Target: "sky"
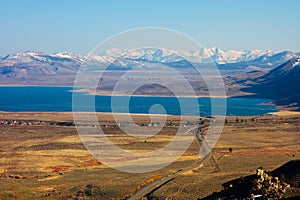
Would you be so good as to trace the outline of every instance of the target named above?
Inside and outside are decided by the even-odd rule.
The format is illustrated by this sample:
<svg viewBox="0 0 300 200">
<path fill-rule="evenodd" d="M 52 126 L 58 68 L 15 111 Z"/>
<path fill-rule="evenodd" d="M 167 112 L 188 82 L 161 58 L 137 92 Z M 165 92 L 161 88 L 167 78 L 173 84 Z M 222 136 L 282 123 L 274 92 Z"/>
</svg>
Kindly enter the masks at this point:
<svg viewBox="0 0 300 200">
<path fill-rule="evenodd" d="M 300 17 L 299 13 L 300 1 L 296 0 L 183 0 L 65 0 L 0 0 L 0 56 L 12 53 L 30 50 L 38 50 L 47 53 L 66 51 L 85 55 L 99 43 L 111 36 L 130 29 L 145 27 L 159 27 L 171 29 L 181 32 L 193 38 L 202 45 L 208 47 L 217 47 L 223 49 L 243 50 L 248 49 L 268 49 L 275 51 L 291 50 L 300 52 Z"/>
</svg>

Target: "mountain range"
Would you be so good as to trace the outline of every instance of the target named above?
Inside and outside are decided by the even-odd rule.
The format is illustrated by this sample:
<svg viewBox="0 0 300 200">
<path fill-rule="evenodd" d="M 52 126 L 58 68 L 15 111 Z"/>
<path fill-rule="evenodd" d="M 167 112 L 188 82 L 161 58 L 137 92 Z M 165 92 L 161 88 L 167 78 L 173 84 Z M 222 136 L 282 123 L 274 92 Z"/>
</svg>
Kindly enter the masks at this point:
<svg viewBox="0 0 300 200">
<path fill-rule="evenodd" d="M 140 49 L 131 51 L 127 50 L 112 49 L 107 51 L 102 54 L 90 54 L 86 56 L 66 52 L 50 54 L 37 51 L 30 51 L 11 54 L 0 58 L 0 85 L 73 85 L 76 73 L 82 66 L 86 70 L 90 71 L 107 69 L 113 72 L 111 76 L 122 71 L 133 69 L 137 70 L 141 69 L 146 70 L 161 69 L 164 67 L 170 67 L 195 76 L 199 76 L 191 69 L 195 66 L 209 69 L 212 64 L 217 66 L 226 79 L 225 83 L 227 87 L 229 96 L 236 96 L 236 88 L 241 88 L 240 91 L 251 93 L 253 97 L 258 97 L 276 100 L 276 104 L 287 106 L 292 109 L 299 109 L 300 101 L 300 95 L 298 87 L 300 83 L 300 62 L 299 58 L 300 54 L 288 51 L 276 53 L 269 50 L 251 50 L 239 51 L 231 50 L 227 51 L 216 48 L 203 48 L 197 51 L 183 51 L 159 49 Z M 113 88 L 108 83 L 107 88 Z M 198 84 L 197 88 L 201 88 Z"/>
<path fill-rule="evenodd" d="M 122 50 L 114 48 L 101 54 L 106 58 L 116 58 L 120 57 L 125 58 L 137 60 L 146 60 L 154 62 L 174 62 L 182 60 L 187 60 L 194 63 L 211 63 L 213 62 L 217 64 L 236 63 L 236 62 L 247 61 L 253 60 L 261 56 L 266 55 L 274 55 L 270 50 L 246 50 L 242 51 L 234 50 L 222 50 L 218 48 L 215 47 L 211 48 L 202 48 L 198 50 L 191 51 L 185 50 L 177 50 L 155 49 L 145 49 L 127 50 L 129 49 Z"/>
<path fill-rule="evenodd" d="M 292 109 L 299 109 L 300 105 L 300 92 L 299 88 L 300 82 L 300 57 L 294 57 L 285 63 L 276 68 L 272 70 L 268 73 L 252 80 L 252 83 L 248 84 L 247 87 L 242 90 L 246 92 L 254 93 L 254 97 L 266 98 L 269 99 L 274 99 L 277 105 L 283 105 Z"/>
<path fill-rule="evenodd" d="M 91 54 L 88 56 L 84 56 L 72 53 L 64 52 L 60 53 L 48 54 L 37 51 L 30 51 L 11 54 L 4 57 L 0 58 L 0 75 L 15 76 L 33 72 L 40 74 L 74 74 L 82 66 L 87 66 L 92 69 L 104 69 L 109 62 L 116 67 L 111 68 L 114 69 L 130 69 L 137 67 L 151 68 L 157 66 L 158 63 L 165 64 L 169 64 L 174 67 L 180 62 L 182 67 L 182 61 L 201 64 L 215 64 L 222 70 L 251 70 L 255 69 L 262 70 L 269 70 L 276 67 L 294 57 L 300 56 L 300 54 L 287 51 L 276 53 L 272 52 L 269 50 L 249 50 L 241 51 L 229 50 L 227 51 L 216 48 L 203 48 L 197 51 L 192 51 L 156 49 L 141 49 L 132 51 L 126 50 L 112 49 L 107 51 L 100 55 L 98 54 Z"/>
<path fill-rule="evenodd" d="M 5 57 L 0 58 L 0 67 L 7 66 L 11 66 L 17 64 L 23 64 L 25 63 L 31 65 L 35 63 L 37 64 L 62 65 L 70 65 L 74 66 L 85 65 L 99 65 L 99 63 L 103 63 L 112 62 L 117 59 L 146 61 L 168 63 L 177 62 L 182 60 L 186 60 L 192 63 L 213 63 L 218 65 L 222 68 L 227 69 L 225 68 L 235 67 L 257 66 L 267 68 L 274 67 L 296 56 L 300 56 L 300 53 L 295 53 L 287 51 L 276 53 L 269 50 L 246 50 L 242 51 L 232 50 L 222 50 L 218 48 L 203 48 L 197 51 L 177 50 L 155 49 L 122 50 L 118 49 L 111 49 L 101 54 L 97 54 L 93 53 L 88 56 L 84 56 L 72 53 L 64 52 L 49 54 L 37 51 L 29 51 L 6 55 Z"/>
<path fill-rule="evenodd" d="M 261 56 L 269 56 L 275 54 L 269 50 L 246 50 L 242 51 L 232 50 L 222 50 L 218 48 L 214 47 L 215 48 L 202 48 L 196 51 L 180 50 L 152 49 L 122 50 L 114 48 L 106 51 L 100 54 L 91 53 L 89 57 L 66 52 L 51 54 L 47 54 L 37 51 L 30 51 L 17 53 L 8 55 L 2 58 L 0 57 L 1 60 L 17 60 L 26 62 L 30 58 L 45 61 L 52 58 L 65 59 L 71 59 L 78 62 L 82 64 L 88 60 L 100 62 L 112 61 L 110 60 L 121 57 L 124 58 L 138 60 L 146 60 L 154 62 L 174 62 L 179 61 L 185 59 L 190 62 L 199 63 L 209 63 L 213 62 L 219 64 L 233 63 L 253 60 Z"/>
</svg>

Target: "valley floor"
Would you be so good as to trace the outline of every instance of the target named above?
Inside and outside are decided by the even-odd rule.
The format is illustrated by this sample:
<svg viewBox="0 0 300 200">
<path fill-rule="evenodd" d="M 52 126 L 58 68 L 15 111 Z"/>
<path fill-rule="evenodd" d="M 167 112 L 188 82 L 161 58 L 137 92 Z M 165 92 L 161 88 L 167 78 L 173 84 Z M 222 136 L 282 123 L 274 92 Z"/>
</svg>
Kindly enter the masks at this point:
<svg viewBox="0 0 300 200">
<path fill-rule="evenodd" d="M 81 142 L 73 123 L 73 117 L 71 113 L 0 113 L 0 199 L 113 199 L 125 199 L 130 196 L 144 183 L 158 176 L 163 176 L 189 166 L 198 161 L 199 144 L 195 140 L 185 154 L 169 166 L 154 172 L 138 174 L 133 174 L 122 172 L 109 168 L 98 161 L 87 151 Z M 291 160 L 300 160 L 300 115 L 290 115 L 286 113 L 285 115 L 257 117 L 228 117 L 221 136 L 213 150 L 211 158 L 201 169 L 191 171 L 180 176 L 156 190 L 152 195 L 151 199 L 201 199 L 223 189 L 222 184 L 234 179 L 253 174 L 258 167 L 262 167 L 268 171 L 272 170 Z M 134 140 L 126 134 L 122 134 L 114 125 L 111 114 L 101 114 L 100 123 L 105 125 L 108 136 L 121 147 L 130 150 L 138 150 L 151 151 L 162 147 L 170 142 L 174 135 L 179 118 L 171 116 L 167 119 L 175 124 L 165 128 L 160 134 L 147 140 L 141 139 Z M 134 119 L 137 124 L 146 123 L 150 117 L 142 115 L 135 115 Z"/>
</svg>

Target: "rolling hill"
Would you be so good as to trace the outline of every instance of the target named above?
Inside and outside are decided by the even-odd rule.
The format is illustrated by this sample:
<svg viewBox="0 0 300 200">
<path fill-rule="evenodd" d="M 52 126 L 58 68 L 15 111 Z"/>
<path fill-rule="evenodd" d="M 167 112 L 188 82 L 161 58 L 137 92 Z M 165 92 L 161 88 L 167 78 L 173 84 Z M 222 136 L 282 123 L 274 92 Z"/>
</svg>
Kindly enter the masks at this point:
<svg viewBox="0 0 300 200">
<path fill-rule="evenodd" d="M 249 84 L 247 88 L 243 89 L 246 92 L 255 93 L 254 96 L 259 97 L 276 100 L 275 101 L 277 105 L 284 105 L 292 110 L 300 110 L 300 92 L 299 88 L 300 82 L 300 57 L 294 57 L 285 63 L 276 68 L 272 70 L 268 73 L 262 76 L 257 78 L 252 81 L 253 83 Z"/>
</svg>

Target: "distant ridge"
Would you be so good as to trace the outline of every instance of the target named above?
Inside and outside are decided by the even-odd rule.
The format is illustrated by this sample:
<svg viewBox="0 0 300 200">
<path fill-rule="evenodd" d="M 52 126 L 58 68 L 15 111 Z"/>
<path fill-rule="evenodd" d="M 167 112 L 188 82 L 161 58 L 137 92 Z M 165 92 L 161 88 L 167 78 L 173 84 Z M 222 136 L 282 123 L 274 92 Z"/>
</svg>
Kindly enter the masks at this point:
<svg viewBox="0 0 300 200">
<path fill-rule="evenodd" d="M 191 62 L 211 63 L 212 62 L 219 64 L 233 63 L 253 60 L 262 56 L 270 56 L 274 54 L 274 52 L 267 50 L 224 50 L 214 47 L 212 48 L 202 48 L 198 50 L 178 50 L 156 49 L 143 49 L 131 50 L 125 49 L 123 50 L 115 48 L 106 51 L 98 54 L 93 53 L 89 57 L 67 52 L 62 52 L 51 54 L 46 54 L 42 52 L 38 51 L 29 51 L 12 54 L 5 56 L 4 60 L 11 59 L 23 59 L 28 56 L 35 57 L 47 56 L 70 59 L 75 60 L 81 62 L 88 59 L 96 60 L 99 62 L 103 62 L 110 61 L 116 58 L 122 58 L 138 60 L 144 60 L 158 62 L 175 62 L 186 59 Z"/>
<path fill-rule="evenodd" d="M 48 54 L 38 51 L 29 51 L 11 54 L 1 58 L 0 63 L 0 85 L 52 85 L 73 86 L 77 71 L 81 68 L 90 72 L 107 69 L 114 74 L 120 73 L 117 71 L 136 70 L 156 70 L 165 69 L 169 67 L 199 78 L 199 75 L 193 67 L 196 66 L 205 70 L 209 70 L 213 63 L 209 63 L 208 60 L 222 63 L 224 58 L 228 59 L 234 63 L 220 64 L 216 64 L 222 74 L 226 74 L 229 78 L 225 82 L 229 88 L 232 96 L 238 96 L 235 94 L 241 94 L 240 91 L 254 93 L 253 96 L 263 98 L 275 100 L 277 105 L 283 105 L 292 110 L 299 110 L 300 104 L 299 79 L 300 75 L 299 58 L 300 54 L 288 51 L 274 53 L 267 50 L 239 51 L 224 51 L 217 48 L 205 48 L 198 51 L 181 51 L 158 49 L 159 50 L 147 49 L 133 51 L 113 49 L 106 52 L 101 55 L 84 56 L 67 52 Z M 194 82 L 196 87 L 202 95 L 208 92 L 201 89 L 201 83 Z M 189 61 L 200 57 L 202 63 L 193 63 Z M 242 74 L 242 76 L 235 78 L 229 77 L 235 74 Z M 113 86 L 103 82 L 106 88 L 110 88 Z M 187 56 L 190 60 L 184 60 Z M 260 76 L 262 74 L 266 75 Z M 239 89 L 245 87 L 244 89 Z"/>
<path fill-rule="evenodd" d="M 198 50 L 190 51 L 192 50 L 178 50 L 156 49 L 147 49 L 127 50 L 129 49 L 122 50 L 117 48 L 106 51 L 102 55 L 107 58 L 117 58 L 119 57 L 132 59 L 145 60 L 159 62 L 176 62 L 185 59 L 191 62 L 199 63 L 209 63 L 213 62 L 217 64 L 234 63 L 244 61 L 248 61 L 253 60 L 263 55 L 273 55 L 274 53 L 269 50 L 245 50 L 241 51 L 235 50 L 224 50 L 214 47 L 212 48 L 202 48 Z"/>
<path fill-rule="evenodd" d="M 264 75 L 253 80 L 254 84 L 250 84 L 248 88 L 245 88 L 244 91 L 253 93 L 257 94 L 254 96 L 257 96 L 270 99 L 274 99 L 278 105 L 287 105 L 288 108 L 292 110 L 300 110 L 300 92 L 299 88 L 300 82 L 300 57 L 294 57 L 285 63 L 276 68 L 272 70 L 268 73 Z"/>
</svg>

